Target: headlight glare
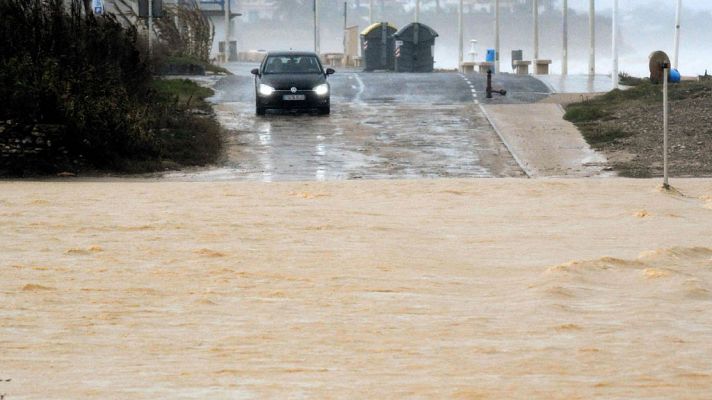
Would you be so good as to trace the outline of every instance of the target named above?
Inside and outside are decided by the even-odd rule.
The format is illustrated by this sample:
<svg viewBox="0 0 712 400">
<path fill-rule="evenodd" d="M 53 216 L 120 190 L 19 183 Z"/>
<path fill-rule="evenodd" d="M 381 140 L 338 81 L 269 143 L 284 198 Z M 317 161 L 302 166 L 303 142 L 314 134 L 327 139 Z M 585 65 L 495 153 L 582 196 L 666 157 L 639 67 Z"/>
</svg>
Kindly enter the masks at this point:
<svg viewBox="0 0 712 400">
<path fill-rule="evenodd" d="M 329 88 L 327 84 L 321 84 L 314 88 L 314 91 L 317 95 L 322 96 L 328 94 L 329 90 Z"/>
<path fill-rule="evenodd" d="M 264 84 L 260 84 L 259 87 L 259 92 L 261 95 L 268 96 L 272 95 L 275 90 L 273 87 Z"/>
</svg>

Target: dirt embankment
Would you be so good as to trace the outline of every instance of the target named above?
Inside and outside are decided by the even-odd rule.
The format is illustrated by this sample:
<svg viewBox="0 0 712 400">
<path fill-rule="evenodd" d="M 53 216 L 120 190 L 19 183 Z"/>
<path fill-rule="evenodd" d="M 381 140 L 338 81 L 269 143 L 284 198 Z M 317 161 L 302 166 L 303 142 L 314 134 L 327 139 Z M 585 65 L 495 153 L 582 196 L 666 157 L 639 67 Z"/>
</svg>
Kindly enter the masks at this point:
<svg viewBox="0 0 712 400">
<path fill-rule="evenodd" d="M 578 126 L 585 138 L 592 147 L 604 153 L 616 171 L 622 176 L 637 177 L 661 176 L 663 172 L 663 119 L 662 86 L 645 83 L 626 91 L 613 91 L 602 96 L 568 105 L 565 118 Z M 670 86 L 670 132 L 669 139 L 670 171 L 673 176 L 712 176 L 712 82 L 684 82 Z"/>
</svg>

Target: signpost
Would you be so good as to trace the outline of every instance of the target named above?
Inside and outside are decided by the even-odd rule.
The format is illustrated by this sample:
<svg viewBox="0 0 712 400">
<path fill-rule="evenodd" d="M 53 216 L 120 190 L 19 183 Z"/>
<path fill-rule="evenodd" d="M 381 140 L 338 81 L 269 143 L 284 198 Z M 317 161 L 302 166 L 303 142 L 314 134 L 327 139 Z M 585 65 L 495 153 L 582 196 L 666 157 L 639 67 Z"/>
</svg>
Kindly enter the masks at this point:
<svg viewBox="0 0 712 400">
<path fill-rule="evenodd" d="M 93 11 L 95 15 L 102 15 L 104 12 L 104 7 L 103 0 L 92 0 L 92 5 Z"/>
<path fill-rule="evenodd" d="M 670 64 L 666 63 L 663 63 L 663 106 L 664 104 L 663 117 L 664 121 L 663 128 L 663 161 L 664 177 L 663 188 L 667 190 L 670 189 L 668 173 L 668 132 L 669 122 L 668 89 L 668 84 L 670 68 Z"/>
</svg>

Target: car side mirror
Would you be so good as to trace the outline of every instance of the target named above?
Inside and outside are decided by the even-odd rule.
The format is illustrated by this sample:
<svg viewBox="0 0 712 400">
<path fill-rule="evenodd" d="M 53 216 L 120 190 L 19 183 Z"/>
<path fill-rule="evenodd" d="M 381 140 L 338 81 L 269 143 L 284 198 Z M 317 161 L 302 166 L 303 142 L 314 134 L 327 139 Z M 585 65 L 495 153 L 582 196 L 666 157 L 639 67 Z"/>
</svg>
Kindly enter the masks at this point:
<svg viewBox="0 0 712 400">
<path fill-rule="evenodd" d="M 251 74 L 257 76 L 259 76 L 260 75 L 259 70 L 258 68 L 255 68 L 251 70 Z"/>
<path fill-rule="evenodd" d="M 327 68 L 326 71 L 326 75 L 331 75 L 335 73 L 336 72 L 335 70 L 331 68 Z"/>
</svg>

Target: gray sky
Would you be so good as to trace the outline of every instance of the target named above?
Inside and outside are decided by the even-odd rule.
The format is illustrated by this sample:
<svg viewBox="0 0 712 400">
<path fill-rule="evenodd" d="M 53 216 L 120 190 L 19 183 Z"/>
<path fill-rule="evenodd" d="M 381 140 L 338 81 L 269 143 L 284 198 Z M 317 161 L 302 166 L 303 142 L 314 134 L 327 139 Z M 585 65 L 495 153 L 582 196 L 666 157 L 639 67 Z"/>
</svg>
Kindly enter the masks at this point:
<svg viewBox="0 0 712 400">
<path fill-rule="evenodd" d="M 670 0 L 661 1 L 657 0 L 619 0 L 619 6 L 623 9 L 629 9 L 641 6 L 651 6 L 652 4 L 663 5 L 661 6 L 667 5 L 672 8 L 676 8 L 676 0 Z M 700 10 L 712 11 L 712 1 L 708 0 L 683 0 L 683 6 L 686 8 L 690 8 Z M 588 9 L 589 0 L 569 0 L 569 6 L 573 8 L 584 10 Z M 612 0 L 596 0 L 596 7 L 602 10 L 611 8 L 612 4 Z"/>
</svg>

